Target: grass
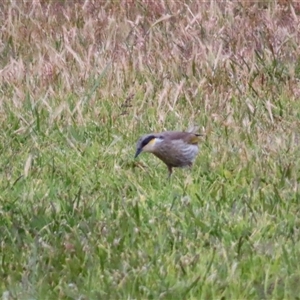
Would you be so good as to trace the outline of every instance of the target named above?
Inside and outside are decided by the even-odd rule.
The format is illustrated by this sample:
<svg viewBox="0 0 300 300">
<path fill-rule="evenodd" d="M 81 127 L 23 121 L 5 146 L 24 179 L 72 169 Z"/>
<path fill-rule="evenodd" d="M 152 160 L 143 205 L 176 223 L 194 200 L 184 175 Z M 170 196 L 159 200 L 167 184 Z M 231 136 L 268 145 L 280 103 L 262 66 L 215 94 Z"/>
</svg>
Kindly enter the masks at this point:
<svg viewBox="0 0 300 300">
<path fill-rule="evenodd" d="M 300 156 L 299 143 L 299 41 L 298 25 L 299 5 L 282 1 L 266 4 L 245 2 L 222 3 L 191 1 L 124 1 L 104 2 L 92 1 L 20 1 L 1 4 L 2 21 L 0 56 L 1 71 L 0 134 L 0 294 L 3 299 L 298 299 L 300 292 L 299 208 L 300 196 L 298 188 Z M 167 168 L 152 155 L 143 154 L 134 162 L 135 144 L 140 135 L 154 131 L 185 130 L 196 123 L 205 134 L 198 157 L 192 169 L 176 169 L 169 183 L 167 179 Z"/>
</svg>

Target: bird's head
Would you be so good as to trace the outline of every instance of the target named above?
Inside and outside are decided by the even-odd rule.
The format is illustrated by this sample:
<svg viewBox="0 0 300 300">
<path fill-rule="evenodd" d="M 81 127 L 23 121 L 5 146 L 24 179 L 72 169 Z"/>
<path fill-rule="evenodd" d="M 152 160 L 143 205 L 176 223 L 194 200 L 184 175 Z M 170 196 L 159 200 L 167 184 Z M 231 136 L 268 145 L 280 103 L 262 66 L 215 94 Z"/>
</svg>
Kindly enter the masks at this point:
<svg viewBox="0 0 300 300">
<path fill-rule="evenodd" d="M 157 147 L 157 143 L 159 143 L 163 141 L 163 136 L 156 134 L 149 134 L 143 136 L 138 140 L 136 148 L 135 158 L 142 152 L 148 152 L 153 153 L 155 150 L 156 145 Z"/>
</svg>

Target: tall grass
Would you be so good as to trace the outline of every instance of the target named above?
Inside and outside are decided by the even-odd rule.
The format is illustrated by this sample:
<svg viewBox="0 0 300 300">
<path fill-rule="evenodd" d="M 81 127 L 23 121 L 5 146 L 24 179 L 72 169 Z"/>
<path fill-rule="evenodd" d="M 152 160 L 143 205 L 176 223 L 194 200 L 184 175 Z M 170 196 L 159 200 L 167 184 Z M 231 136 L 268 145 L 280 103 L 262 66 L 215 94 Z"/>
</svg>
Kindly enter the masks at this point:
<svg viewBox="0 0 300 300">
<path fill-rule="evenodd" d="M 0 154 L 0 295 L 5 299 L 294 299 L 300 295 L 299 240 L 299 121 L 300 35 L 298 26 L 299 4 L 285 1 L 257 3 L 244 2 L 156 1 L 36 1 L 6 1 L 0 5 L 1 34 L 0 53 Z M 191 170 L 178 169 L 168 183 L 166 167 L 152 155 L 142 155 L 138 161 L 133 160 L 136 140 L 144 133 L 168 130 L 184 130 L 196 124 L 205 135 L 196 163 Z"/>
</svg>

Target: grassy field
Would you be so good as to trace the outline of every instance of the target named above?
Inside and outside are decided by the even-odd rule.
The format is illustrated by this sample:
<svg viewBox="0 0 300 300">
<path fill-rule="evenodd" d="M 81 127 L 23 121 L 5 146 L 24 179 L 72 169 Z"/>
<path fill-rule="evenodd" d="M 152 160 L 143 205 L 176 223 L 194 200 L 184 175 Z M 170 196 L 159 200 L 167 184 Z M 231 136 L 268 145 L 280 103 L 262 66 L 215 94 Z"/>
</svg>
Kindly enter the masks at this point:
<svg viewBox="0 0 300 300">
<path fill-rule="evenodd" d="M 300 195 L 299 191 L 300 143 L 300 59 L 299 4 L 289 5 L 283 1 L 258 3 L 179 1 L 116 1 L 17 1 L 0 3 L 1 36 L 0 49 L 0 158 L 0 296 L 3 300 L 23 299 L 300 299 Z M 168 130 L 184 130 L 198 124 L 200 133 L 205 133 L 200 152 L 192 169 L 176 169 L 169 183 L 165 165 L 152 155 L 143 154 L 134 162 L 136 140 L 143 134 Z"/>
</svg>

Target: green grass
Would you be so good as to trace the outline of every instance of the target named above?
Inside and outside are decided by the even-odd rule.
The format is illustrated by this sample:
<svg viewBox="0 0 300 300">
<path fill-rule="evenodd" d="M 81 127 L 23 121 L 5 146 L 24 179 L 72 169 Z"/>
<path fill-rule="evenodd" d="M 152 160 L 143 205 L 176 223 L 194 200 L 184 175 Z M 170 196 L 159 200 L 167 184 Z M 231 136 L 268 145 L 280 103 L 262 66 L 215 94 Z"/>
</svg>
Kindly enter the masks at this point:
<svg viewBox="0 0 300 300">
<path fill-rule="evenodd" d="M 3 26 L 1 36 L 5 43 L 0 51 L 1 81 L 0 123 L 0 297 L 7 299 L 299 299 L 300 266 L 299 215 L 300 194 L 298 189 L 300 160 L 299 139 L 299 120 L 298 53 L 299 37 L 296 32 L 299 7 L 273 5 L 267 6 L 245 3 L 224 4 L 192 2 L 110 2 L 86 1 L 84 5 L 79 2 L 57 1 L 24 3 L 19 1 L 15 4 L 1 4 Z M 169 182 L 166 166 L 151 154 L 143 154 L 134 162 L 135 142 L 145 133 L 169 130 L 184 130 L 195 124 L 205 133 L 199 154 L 192 169 L 176 169 Z"/>
</svg>

